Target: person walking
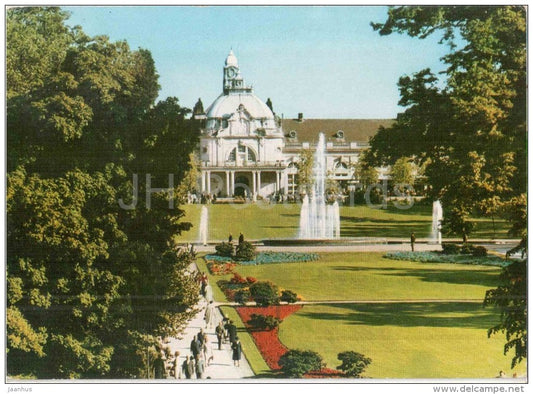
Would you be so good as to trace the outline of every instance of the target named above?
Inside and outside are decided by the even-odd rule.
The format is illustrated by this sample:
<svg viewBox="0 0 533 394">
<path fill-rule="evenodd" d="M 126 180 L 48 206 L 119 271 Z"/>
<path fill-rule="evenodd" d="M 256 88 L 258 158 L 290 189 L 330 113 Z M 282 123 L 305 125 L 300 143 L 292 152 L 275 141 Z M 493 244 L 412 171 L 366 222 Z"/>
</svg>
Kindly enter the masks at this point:
<svg viewBox="0 0 533 394">
<path fill-rule="evenodd" d="M 243 243 L 244 241 L 244 237 L 241 231 L 238 241 L 239 243 L 239 245 Z"/>
<path fill-rule="evenodd" d="M 191 372 L 189 367 L 190 359 L 189 361 L 189 356 L 186 356 L 186 358 L 182 364 L 181 368 L 182 368 L 183 375 L 184 375 L 186 379 L 191 379 Z"/>
<path fill-rule="evenodd" d="M 414 247 L 416 239 L 414 232 L 411 232 L 410 241 L 411 245 L 411 249 L 414 253 Z"/>
<path fill-rule="evenodd" d="M 171 369 L 172 373 L 171 374 L 173 375 L 175 379 L 181 379 L 182 377 L 182 372 L 181 367 L 179 363 L 179 355 L 180 355 L 179 351 L 175 351 L 174 357 L 174 361 L 173 359 Z"/>
<path fill-rule="evenodd" d="M 190 350 L 192 354 L 193 358 L 197 358 L 196 357 L 200 352 L 201 346 L 197 338 L 198 337 L 193 337 L 193 338 L 190 345 Z"/>
<path fill-rule="evenodd" d="M 222 320 L 221 320 L 215 330 L 217 338 L 218 344 L 218 350 L 221 350 L 221 347 L 222 341 L 224 337 L 224 331 L 225 331 Z"/>
<path fill-rule="evenodd" d="M 203 328 L 202 327 L 197 335 L 197 339 L 199 343 L 200 347 L 201 348 L 204 342 L 205 338 L 205 334 L 203 330 Z"/>
<path fill-rule="evenodd" d="M 205 312 L 204 319 L 206 323 L 206 328 L 212 328 L 214 325 L 215 327 L 216 311 L 215 306 L 213 302 L 214 301 L 210 301 L 207 307 Z"/>
<path fill-rule="evenodd" d="M 205 298 L 208 303 L 213 302 L 214 300 L 213 295 L 213 291 L 211 286 L 207 280 L 207 283 L 205 287 Z"/>
<path fill-rule="evenodd" d="M 204 378 L 205 368 L 204 360 L 199 356 L 201 355 L 197 355 L 196 358 L 195 369 L 196 367 L 196 375 L 197 379 L 202 379 Z"/>
<path fill-rule="evenodd" d="M 159 351 L 159 356 L 155 359 L 153 369 L 154 367 L 154 378 L 157 379 L 165 379 L 166 377 L 165 363 L 163 359 L 163 356 L 162 351 Z"/>
<path fill-rule="evenodd" d="M 191 379 L 195 379 L 196 377 L 196 368 L 195 357 L 191 356 L 189 359 L 188 366 L 187 365 L 190 378 Z"/>
<path fill-rule="evenodd" d="M 207 366 L 209 366 L 211 361 L 215 359 L 214 358 L 212 350 L 207 337 L 207 334 L 205 334 L 205 338 L 202 347 L 202 351 L 203 357 L 207 364 Z"/>
<path fill-rule="evenodd" d="M 227 329 L 230 343 L 231 343 L 232 345 L 236 338 L 236 334 L 237 330 L 236 326 L 234 325 L 232 320 L 230 320 Z"/>
<path fill-rule="evenodd" d="M 232 243 L 233 237 L 231 233 L 230 233 L 228 238 L 228 242 L 231 243 Z"/>
<path fill-rule="evenodd" d="M 233 342 L 231 346 L 232 350 L 232 358 L 234 362 L 234 366 L 240 367 L 240 361 L 242 353 L 242 347 L 238 337 L 236 337 L 234 342 Z"/>
</svg>

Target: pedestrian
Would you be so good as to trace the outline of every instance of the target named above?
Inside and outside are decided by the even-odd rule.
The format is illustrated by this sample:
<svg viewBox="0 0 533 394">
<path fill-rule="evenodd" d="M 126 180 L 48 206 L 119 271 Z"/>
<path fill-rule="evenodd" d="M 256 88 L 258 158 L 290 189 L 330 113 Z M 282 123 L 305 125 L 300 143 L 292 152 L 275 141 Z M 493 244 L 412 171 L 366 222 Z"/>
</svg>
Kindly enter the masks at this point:
<svg viewBox="0 0 533 394">
<path fill-rule="evenodd" d="M 229 340 L 231 344 L 235 341 L 236 337 L 236 333 L 237 329 L 232 320 L 230 320 L 228 326 L 227 330 L 228 332 Z"/>
<path fill-rule="evenodd" d="M 241 231 L 238 241 L 239 243 L 239 245 L 243 243 L 244 241 L 244 237 Z"/>
<path fill-rule="evenodd" d="M 192 354 L 193 358 L 196 358 L 196 354 L 197 356 L 200 352 L 201 346 L 198 340 L 197 341 L 197 337 L 193 337 L 193 338 L 190 345 L 190 350 Z"/>
<path fill-rule="evenodd" d="M 209 366 L 211 361 L 215 359 L 214 358 L 212 350 L 207 337 L 207 334 L 205 334 L 205 338 L 202 347 L 202 351 L 204 360 L 206 360 L 207 364 L 207 366 Z"/>
<path fill-rule="evenodd" d="M 414 253 L 414 246 L 416 239 L 414 232 L 411 232 L 410 240 L 411 244 L 411 249 Z"/>
<path fill-rule="evenodd" d="M 195 357 L 191 356 L 192 357 L 189 357 L 188 367 L 188 371 L 190 378 L 191 379 L 195 379 L 196 375 L 195 373 L 196 371 Z"/>
<path fill-rule="evenodd" d="M 179 363 L 179 351 L 175 351 L 174 358 L 171 369 L 171 375 L 173 375 L 175 379 L 181 379 L 182 377 L 181 369 Z"/>
<path fill-rule="evenodd" d="M 161 350 L 160 349 L 158 357 L 155 359 L 153 367 L 154 369 L 154 378 L 157 379 L 165 379 L 166 377 L 165 363 L 163 359 L 163 354 Z"/>
<path fill-rule="evenodd" d="M 186 358 L 182 364 L 182 372 L 186 379 L 191 379 L 191 375 L 189 367 L 190 359 L 189 361 L 189 356 L 186 356 Z"/>
<path fill-rule="evenodd" d="M 196 366 L 195 364 L 196 371 L 196 375 L 197 379 L 203 379 L 205 371 L 205 367 L 204 360 L 199 356 L 201 355 L 197 355 L 196 358 Z"/>
<path fill-rule="evenodd" d="M 207 280 L 207 284 L 205 288 L 205 298 L 208 303 L 211 302 L 213 302 L 214 298 L 213 297 L 213 291 L 211 286 Z"/>
<path fill-rule="evenodd" d="M 200 277 L 201 289 L 201 294 L 204 298 L 206 295 L 206 289 L 208 278 L 206 274 L 204 273 L 202 273 Z"/>
<path fill-rule="evenodd" d="M 242 351 L 242 347 L 238 337 L 235 337 L 235 341 L 232 343 L 231 347 L 233 352 L 232 353 L 232 358 L 234 362 L 234 366 L 240 367 L 240 362 Z"/>
<path fill-rule="evenodd" d="M 231 243 L 232 243 L 233 237 L 231 233 L 230 233 L 228 238 L 228 242 Z"/>
<path fill-rule="evenodd" d="M 203 328 L 202 327 L 197 335 L 197 339 L 201 348 L 202 344 L 203 345 L 205 338 L 205 334 L 203 330 Z"/>
<path fill-rule="evenodd" d="M 224 337 L 224 331 L 225 331 L 222 320 L 221 320 L 215 330 L 217 338 L 218 344 L 218 350 L 221 350 L 221 347 L 222 341 Z"/>
<path fill-rule="evenodd" d="M 214 301 L 210 301 L 207 307 L 205 312 L 204 319 L 206 322 L 206 328 L 212 328 L 214 325 L 215 327 L 216 311 L 215 306 L 213 302 Z"/>
</svg>

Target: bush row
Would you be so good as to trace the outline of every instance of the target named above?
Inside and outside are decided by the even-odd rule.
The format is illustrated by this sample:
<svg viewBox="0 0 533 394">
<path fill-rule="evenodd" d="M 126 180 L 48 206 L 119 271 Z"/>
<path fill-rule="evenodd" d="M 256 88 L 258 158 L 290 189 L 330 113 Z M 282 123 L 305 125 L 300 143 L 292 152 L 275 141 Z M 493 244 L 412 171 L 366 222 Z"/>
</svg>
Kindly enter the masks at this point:
<svg viewBox="0 0 533 394">
<path fill-rule="evenodd" d="M 478 256 L 462 254 L 447 254 L 436 252 L 391 252 L 385 254 L 384 257 L 389 259 L 409 261 L 425 263 L 447 263 L 460 264 L 481 265 L 496 266 L 505 267 L 511 263 L 497 256 L 486 256 L 482 257 Z"/>
</svg>

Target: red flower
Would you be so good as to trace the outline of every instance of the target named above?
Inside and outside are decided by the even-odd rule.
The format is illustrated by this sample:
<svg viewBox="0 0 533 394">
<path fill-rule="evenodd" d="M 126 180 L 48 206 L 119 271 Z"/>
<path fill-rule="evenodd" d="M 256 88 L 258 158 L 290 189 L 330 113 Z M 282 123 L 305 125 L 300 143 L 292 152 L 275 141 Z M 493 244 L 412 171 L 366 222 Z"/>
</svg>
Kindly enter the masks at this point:
<svg viewBox="0 0 533 394">
<path fill-rule="evenodd" d="M 250 333 L 259 350 L 269 367 L 274 370 L 280 369 L 278 362 L 281 356 L 289 350 L 279 341 L 278 334 L 278 328 L 274 329 L 269 331 L 251 331 Z M 250 319 L 252 314 L 271 315 L 283 320 L 283 319 L 302 308 L 302 305 L 283 305 L 279 306 L 259 307 L 241 307 L 235 308 L 245 325 L 249 328 L 246 322 Z"/>
</svg>

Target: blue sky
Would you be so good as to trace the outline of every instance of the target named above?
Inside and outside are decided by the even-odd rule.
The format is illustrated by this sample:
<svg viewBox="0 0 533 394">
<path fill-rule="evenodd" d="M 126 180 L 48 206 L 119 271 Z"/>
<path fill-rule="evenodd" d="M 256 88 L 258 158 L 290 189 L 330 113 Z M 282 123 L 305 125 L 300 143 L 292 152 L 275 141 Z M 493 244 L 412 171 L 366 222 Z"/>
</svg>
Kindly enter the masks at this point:
<svg viewBox="0 0 533 394">
<path fill-rule="evenodd" d="M 387 8 L 380 6 L 340 6 L 336 7 L 310 6 L 275 7 L 270 6 L 132 6 L 104 7 L 63 7 L 72 13 L 68 23 L 81 26 L 88 35 L 108 35 L 113 41 L 126 40 L 132 49 L 143 48 L 151 51 L 160 77 L 160 99 L 176 95 L 182 105 L 191 108 L 200 96 L 206 108 L 221 92 L 224 61 L 231 47 L 239 61 L 241 72 L 246 82 L 253 85 L 255 94 L 265 101 L 271 97 L 276 113 L 292 119 L 301 111 L 306 118 L 390 118 L 403 111 L 397 104 L 399 97 L 397 83 L 400 76 L 408 75 L 429 66 L 433 71 L 442 71 L 445 67 L 439 60 L 447 51 L 447 46 L 437 44 L 438 36 L 422 40 L 402 35 L 381 36 L 371 28 L 370 21 L 383 22 L 386 18 Z"/>
</svg>

